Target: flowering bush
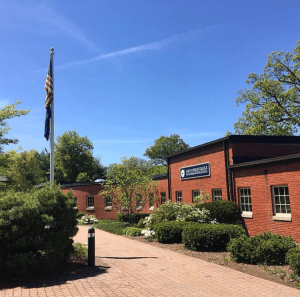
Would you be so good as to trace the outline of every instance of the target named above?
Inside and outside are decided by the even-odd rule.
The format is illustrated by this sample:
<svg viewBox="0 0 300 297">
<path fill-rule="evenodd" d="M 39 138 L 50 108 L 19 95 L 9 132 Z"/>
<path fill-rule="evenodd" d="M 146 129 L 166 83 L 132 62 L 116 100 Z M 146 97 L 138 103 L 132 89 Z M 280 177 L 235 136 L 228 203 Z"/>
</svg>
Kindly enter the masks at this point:
<svg viewBox="0 0 300 297">
<path fill-rule="evenodd" d="M 89 224 L 93 224 L 98 222 L 98 219 L 93 215 L 92 215 L 87 214 L 83 216 L 79 219 L 78 220 L 78 224 L 80 225 Z"/>
<path fill-rule="evenodd" d="M 145 220 L 146 227 L 153 230 L 153 226 L 158 223 L 172 221 L 192 222 L 205 223 L 209 223 L 211 220 L 210 216 L 210 212 L 204 208 L 200 210 L 193 205 L 181 203 L 175 203 L 168 201 L 160 206 L 156 211 L 147 218 Z M 213 222 L 216 223 L 216 221 Z"/>
<path fill-rule="evenodd" d="M 155 233 L 152 229 L 151 231 L 149 228 L 141 231 L 141 235 L 144 235 L 146 239 L 147 237 L 147 239 L 152 238 L 152 240 L 155 236 Z"/>
</svg>

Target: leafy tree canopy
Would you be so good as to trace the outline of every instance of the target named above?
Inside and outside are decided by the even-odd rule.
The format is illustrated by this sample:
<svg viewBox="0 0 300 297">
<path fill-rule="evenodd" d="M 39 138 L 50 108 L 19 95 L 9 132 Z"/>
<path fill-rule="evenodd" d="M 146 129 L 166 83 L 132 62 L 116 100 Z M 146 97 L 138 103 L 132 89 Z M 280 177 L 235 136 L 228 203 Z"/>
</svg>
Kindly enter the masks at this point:
<svg viewBox="0 0 300 297">
<path fill-rule="evenodd" d="M 68 182 L 75 181 L 92 181 L 96 179 L 100 175 L 103 168 L 98 158 L 93 157 L 93 145 L 91 141 L 86 136 L 80 137 L 76 131 L 68 131 L 59 136 L 55 145 L 54 164 L 55 162 L 55 180 L 60 181 L 64 181 Z"/>
<path fill-rule="evenodd" d="M 248 77 L 246 83 L 251 85 L 252 88 L 239 91 L 236 101 L 237 105 L 246 104 L 245 109 L 241 116 L 234 125 L 234 132 L 238 134 L 269 135 L 293 135 L 299 133 L 300 119 L 299 117 L 300 111 L 300 42 L 299 40 L 293 52 L 272 52 L 269 56 L 262 74 L 251 73 Z"/>
<path fill-rule="evenodd" d="M 0 108 L 0 153 L 4 152 L 3 151 L 3 145 L 14 144 L 16 144 L 19 140 L 15 139 L 4 138 L 4 134 L 5 136 L 11 128 L 7 125 L 6 120 L 11 119 L 15 117 L 19 117 L 23 115 L 25 115 L 30 111 L 28 110 L 18 110 L 15 105 L 21 103 L 21 101 L 17 101 L 16 104 L 12 104 L 10 105 L 5 106 L 2 108 Z"/>
<path fill-rule="evenodd" d="M 154 145 L 149 148 L 148 147 L 143 155 L 149 157 L 154 165 L 167 165 L 166 158 L 167 156 L 186 150 L 190 148 L 190 146 L 183 141 L 178 134 L 171 134 L 169 137 L 165 136 L 160 137 L 154 141 Z"/>
<path fill-rule="evenodd" d="M 121 164 L 114 164 L 110 166 L 104 186 L 104 190 L 99 193 L 110 198 L 114 209 L 116 209 L 119 213 L 123 213 L 129 215 L 139 212 L 147 203 L 151 204 L 158 199 L 157 186 L 157 182 L 153 181 L 151 177 L 151 165 L 145 160 L 133 157 L 128 158 L 123 158 Z"/>
</svg>

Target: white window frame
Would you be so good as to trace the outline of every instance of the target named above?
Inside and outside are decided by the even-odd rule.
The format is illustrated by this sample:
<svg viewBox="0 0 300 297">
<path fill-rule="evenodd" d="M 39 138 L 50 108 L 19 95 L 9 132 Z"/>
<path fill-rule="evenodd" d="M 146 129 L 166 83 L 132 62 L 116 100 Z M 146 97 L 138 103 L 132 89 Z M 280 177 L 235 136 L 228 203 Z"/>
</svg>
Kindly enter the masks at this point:
<svg viewBox="0 0 300 297">
<path fill-rule="evenodd" d="M 192 203 L 195 203 L 194 198 L 200 195 L 200 190 L 192 190 Z"/>
<path fill-rule="evenodd" d="M 105 210 L 112 210 L 112 200 L 110 196 L 105 196 Z"/>
<path fill-rule="evenodd" d="M 212 199 L 213 201 L 222 200 L 222 189 L 220 188 L 215 188 L 217 189 L 212 189 Z"/>
<path fill-rule="evenodd" d="M 242 211 L 242 217 L 247 218 L 253 218 L 252 210 L 251 191 L 250 187 L 244 187 L 238 189 L 239 191 L 239 195 L 240 207 Z M 247 193 L 243 193 L 246 191 L 247 191 Z"/>
<path fill-rule="evenodd" d="M 166 192 L 162 192 L 160 193 L 161 199 L 161 204 L 164 204 L 166 201 Z"/>
<path fill-rule="evenodd" d="M 94 210 L 94 196 L 87 196 L 86 199 L 86 209 L 89 210 Z"/>
<path fill-rule="evenodd" d="M 175 192 L 176 194 L 176 202 L 178 203 L 182 203 L 183 202 L 182 191 L 177 191 Z"/>
<path fill-rule="evenodd" d="M 291 212 L 290 205 L 289 192 L 288 185 L 278 185 L 270 187 L 272 188 L 272 200 L 274 216 L 273 215 L 273 220 L 291 221 Z"/>
</svg>

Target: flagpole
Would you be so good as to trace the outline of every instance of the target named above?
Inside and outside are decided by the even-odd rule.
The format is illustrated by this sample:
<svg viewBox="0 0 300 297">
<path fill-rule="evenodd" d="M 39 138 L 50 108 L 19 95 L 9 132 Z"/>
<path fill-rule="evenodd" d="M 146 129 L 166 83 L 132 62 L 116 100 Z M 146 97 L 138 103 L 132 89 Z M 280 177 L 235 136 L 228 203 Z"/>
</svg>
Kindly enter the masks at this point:
<svg viewBox="0 0 300 297">
<path fill-rule="evenodd" d="M 52 72 L 53 98 L 51 105 L 51 116 L 50 141 L 50 182 L 54 182 L 54 66 L 53 61 L 54 49 L 55 48 L 51 47 L 50 57 L 52 65 Z"/>
</svg>

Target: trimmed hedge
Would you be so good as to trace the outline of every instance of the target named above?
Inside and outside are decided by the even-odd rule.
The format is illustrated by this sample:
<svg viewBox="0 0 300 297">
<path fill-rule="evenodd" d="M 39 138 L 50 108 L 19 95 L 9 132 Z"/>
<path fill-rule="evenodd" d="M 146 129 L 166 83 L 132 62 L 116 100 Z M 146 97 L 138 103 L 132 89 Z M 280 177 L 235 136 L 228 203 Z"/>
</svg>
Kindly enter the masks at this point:
<svg viewBox="0 0 300 297">
<path fill-rule="evenodd" d="M 70 253 L 73 249 L 72 244 L 73 240 L 71 239 L 77 232 L 76 222 L 77 211 L 72 192 L 63 195 L 58 185 L 52 185 L 39 189 L 35 189 L 29 192 L 17 192 L 9 191 L 0 195 L 0 276 L 13 277 L 40 273 L 54 269 L 58 266 L 66 263 Z"/>
<path fill-rule="evenodd" d="M 159 242 L 164 243 L 181 243 L 182 241 L 182 235 L 183 227 L 189 223 L 184 222 L 173 221 L 169 222 L 165 222 L 159 223 L 155 225 L 154 226 L 155 235 Z"/>
<path fill-rule="evenodd" d="M 140 213 L 124 214 L 120 214 L 120 212 L 117 216 L 117 221 L 122 222 L 127 222 L 137 224 L 140 220 L 150 215 L 149 213 Z"/>
<path fill-rule="evenodd" d="M 206 224 L 190 223 L 183 227 L 182 242 L 187 249 L 201 251 L 224 251 L 229 243 L 231 238 L 238 238 L 245 234 L 245 230 L 241 226 L 225 224 Z"/>
<path fill-rule="evenodd" d="M 201 209 L 205 208 L 205 209 L 209 210 L 212 221 L 214 218 L 218 223 L 225 224 L 241 224 L 242 219 L 241 216 L 241 210 L 239 206 L 235 203 L 231 201 L 225 200 L 218 200 L 216 201 L 208 202 L 200 204 L 194 205 L 198 208 Z"/>
<path fill-rule="evenodd" d="M 123 232 L 125 234 L 123 235 L 130 236 L 140 236 L 141 234 L 142 229 L 135 227 L 129 227 L 125 228 Z"/>
<path fill-rule="evenodd" d="M 282 236 L 278 234 L 273 234 L 269 232 L 264 232 L 266 233 L 256 235 L 250 238 L 243 236 L 237 239 L 232 239 L 229 244 L 227 250 L 231 253 L 231 257 L 234 261 L 239 262 L 254 264 L 260 263 L 264 263 L 270 265 L 281 265 L 286 263 L 286 255 L 289 250 L 296 247 L 297 245 L 295 241 L 292 237 L 288 236 Z"/>
<path fill-rule="evenodd" d="M 290 267 L 293 271 L 295 273 L 299 276 L 300 276 L 300 248 L 298 247 L 297 247 L 289 250 L 286 255 L 286 261 L 289 265 Z"/>
</svg>

